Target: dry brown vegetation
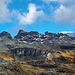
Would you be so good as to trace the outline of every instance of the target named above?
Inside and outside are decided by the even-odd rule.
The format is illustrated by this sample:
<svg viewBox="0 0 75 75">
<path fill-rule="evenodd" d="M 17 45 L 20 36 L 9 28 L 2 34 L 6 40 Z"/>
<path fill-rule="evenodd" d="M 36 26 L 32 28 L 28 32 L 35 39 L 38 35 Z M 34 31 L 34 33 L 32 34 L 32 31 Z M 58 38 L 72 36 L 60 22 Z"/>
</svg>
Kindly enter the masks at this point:
<svg viewBox="0 0 75 75">
<path fill-rule="evenodd" d="M 3 58 L 5 60 L 12 61 L 14 62 L 12 62 L 12 63 L 7 65 L 7 66 L 2 67 L 2 69 L 5 73 L 3 75 L 7 74 L 8 75 L 36 75 L 38 73 L 42 73 L 49 72 L 56 73 L 54 74 L 58 73 L 58 75 L 75 75 L 75 64 L 73 64 L 73 60 L 75 57 L 75 51 L 74 50 L 72 51 L 69 50 L 65 51 L 56 51 L 52 54 L 55 56 L 51 57 L 53 56 L 51 54 L 53 53 L 49 54 L 48 53 L 47 59 L 51 58 L 50 59 L 49 61 L 47 60 L 43 62 L 45 63 L 41 63 L 42 65 L 46 64 L 48 65 L 44 67 L 40 66 L 42 67 L 38 66 L 34 66 L 27 63 L 26 62 L 25 60 L 24 63 L 20 62 L 18 62 L 13 61 L 13 60 L 15 59 L 11 58 L 13 57 L 9 55 L 11 54 L 0 53 L 0 58 Z M 54 62 L 56 63 L 50 62 L 54 60 L 51 60 L 54 58 L 52 57 L 56 58 L 57 57 L 61 57 L 62 55 L 65 59 L 66 57 L 66 60 L 70 62 L 71 60 L 71 63 L 63 63 L 57 62 L 59 63 Z M 50 65 L 51 63 L 56 65 L 58 67 L 54 68 L 48 67 L 49 63 Z M 71 73 L 68 73 L 69 71 Z M 65 73 L 66 71 L 67 73 Z M 69 59 L 70 58 L 72 59 Z"/>
<path fill-rule="evenodd" d="M 3 60 L 13 61 L 15 59 L 11 57 L 10 54 L 4 53 L 0 53 L 0 58 L 5 59 Z"/>
</svg>

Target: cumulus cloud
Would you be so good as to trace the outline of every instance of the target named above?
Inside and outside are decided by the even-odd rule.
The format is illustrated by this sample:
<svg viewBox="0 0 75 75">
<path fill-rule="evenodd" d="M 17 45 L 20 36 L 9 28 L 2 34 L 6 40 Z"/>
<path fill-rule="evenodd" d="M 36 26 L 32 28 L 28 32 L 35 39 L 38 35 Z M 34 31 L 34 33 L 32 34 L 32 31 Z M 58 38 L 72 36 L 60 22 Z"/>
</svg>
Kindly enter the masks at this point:
<svg viewBox="0 0 75 75">
<path fill-rule="evenodd" d="M 61 5 L 53 12 L 53 19 L 54 19 L 58 22 L 65 22 L 71 24 L 75 24 L 75 0 L 44 0 L 42 1 L 46 3 L 51 3 L 53 1 L 53 2 L 57 2 Z"/>
<path fill-rule="evenodd" d="M 0 0 L 0 23 L 2 23 L 8 21 L 9 21 L 10 13 L 8 8 L 8 4 L 12 1 L 10 0 Z"/>
<path fill-rule="evenodd" d="M 74 9 L 75 5 L 71 6 L 69 6 L 61 5 L 56 11 L 55 9 L 54 16 L 56 20 L 56 21 L 61 22 L 65 22 L 73 24 L 75 23 L 75 9 L 74 11 L 75 7 Z"/>
<path fill-rule="evenodd" d="M 51 18 L 46 16 L 44 13 L 43 8 L 42 10 L 37 6 L 35 4 L 31 3 L 28 5 L 28 12 L 23 12 L 19 13 L 21 12 L 16 8 L 16 10 L 13 8 L 10 12 L 10 9 L 8 7 L 9 3 L 13 0 L 0 0 L 0 23 L 9 22 L 11 19 L 12 21 L 14 16 L 14 19 L 19 21 L 20 24 L 25 24 L 26 25 L 36 23 L 34 22 L 40 19 L 42 19 L 46 17 L 46 19 L 45 20 L 49 18 L 49 20 L 51 20 L 53 16 L 53 20 L 54 19 L 58 22 L 65 22 L 73 24 L 75 24 L 75 0 L 41 0 L 44 2 L 49 4 L 49 3 L 53 1 L 54 2 L 58 2 L 59 4 L 59 6 L 58 7 L 54 9 L 52 8 L 53 11 L 49 14 L 51 15 L 52 14 Z M 47 8 L 46 10 L 48 11 Z M 47 15 L 49 15 L 48 13 Z M 46 6 L 45 7 L 46 9 Z M 50 10 L 51 12 L 51 9 Z"/>
<path fill-rule="evenodd" d="M 41 10 L 37 10 L 38 8 L 35 4 L 31 3 L 30 3 L 28 7 L 28 13 L 19 14 L 18 17 L 19 20 L 21 24 L 31 24 L 35 22 L 37 20 L 35 19 L 41 18 L 41 20 L 44 15 L 44 12 Z"/>
<path fill-rule="evenodd" d="M 28 12 L 26 13 L 27 12 L 20 13 L 20 11 L 16 9 L 12 9 L 10 12 L 10 9 L 8 7 L 9 3 L 13 1 L 11 0 L 0 0 L 0 23 L 2 23 L 9 22 L 13 20 L 13 18 L 16 20 L 18 20 L 20 24 L 31 24 L 35 22 L 36 20 L 41 18 L 41 20 L 44 15 L 44 12 L 38 8 L 35 4 L 31 3 L 28 5 Z"/>
<path fill-rule="evenodd" d="M 57 21 L 69 21 L 71 19 L 72 15 L 72 9 L 68 9 L 68 8 L 62 5 L 54 12 L 54 16 Z"/>
</svg>

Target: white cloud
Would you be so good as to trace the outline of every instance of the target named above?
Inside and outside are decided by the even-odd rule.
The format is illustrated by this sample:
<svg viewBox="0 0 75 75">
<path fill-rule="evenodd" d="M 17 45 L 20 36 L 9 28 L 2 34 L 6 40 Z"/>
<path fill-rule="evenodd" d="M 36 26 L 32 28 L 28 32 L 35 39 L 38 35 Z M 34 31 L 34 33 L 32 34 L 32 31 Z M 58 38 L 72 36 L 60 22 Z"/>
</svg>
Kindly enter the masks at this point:
<svg viewBox="0 0 75 75">
<path fill-rule="evenodd" d="M 69 7 L 62 5 L 56 10 L 55 9 L 54 16 L 56 21 L 61 22 L 73 23 L 74 25 L 75 21 L 74 23 L 75 19 L 75 9 L 74 11 L 75 7 L 74 9 L 75 6 L 71 7 L 72 6 Z"/>
<path fill-rule="evenodd" d="M 8 8 L 8 4 L 12 1 L 10 0 L 0 0 L 0 23 L 2 23 L 8 21 L 9 21 L 10 13 Z"/>
<path fill-rule="evenodd" d="M 51 3 L 52 1 L 55 2 L 62 2 L 66 0 L 41 0 L 45 3 Z"/>
<path fill-rule="evenodd" d="M 55 19 L 55 21 L 60 22 L 71 24 L 73 24 L 71 25 L 75 24 L 75 0 L 43 0 L 43 2 L 47 3 L 51 3 L 52 1 L 57 2 L 58 2 L 60 6 L 54 11 L 53 12 L 53 19 Z"/>
<path fill-rule="evenodd" d="M 45 16 L 44 12 L 42 11 L 44 10 L 40 10 L 40 8 L 35 5 L 36 4 L 30 3 L 28 6 L 28 12 L 26 13 L 27 12 L 21 13 L 20 13 L 19 9 L 18 11 L 16 7 L 16 10 L 14 9 L 13 8 L 10 13 L 10 10 L 8 7 L 9 3 L 13 0 L 0 0 L 0 23 L 9 22 L 11 20 L 13 20 L 13 16 L 16 21 L 18 19 L 21 25 L 22 24 L 27 24 L 25 25 L 29 24 L 33 24 L 36 20 L 45 18 L 46 17 L 46 19 L 45 20 L 49 18 L 49 21 L 52 17 L 50 18 L 46 16 Z M 58 22 L 65 22 L 73 24 L 75 24 L 75 0 L 42 0 L 43 2 L 48 3 L 53 2 L 51 1 L 58 2 L 60 5 L 60 7 L 57 7 L 57 8 L 53 10 L 53 15 L 52 13 L 53 18 Z M 47 8 L 46 11 L 48 11 Z M 51 16 L 51 13 L 50 14 Z"/>
<path fill-rule="evenodd" d="M 53 1 L 54 2 L 65 3 L 71 3 L 69 2 L 74 3 L 75 1 L 73 0 L 41 0 L 45 3 L 49 3 Z"/>
<path fill-rule="evenodd" d="M 28 7 L 28 11 L 30 12 L 27 13 L 19 14 L 18 17 L 21 24 L 31 24 L 35 22 L 37 20 L 35 19 L 41 18 L 41 20 L 44 15 L 44 12 L 41 10 L 36 10 L 38 9 L 36 5 L 31 3 L 30 3 Z"/>
<path fill-rule="evenodd" d="M 13 8 L 10 12 L 10 9 L 8 7 L 9 3 L 13 1 L 11 0 L 0 0 L 0 23 L 11 22 L 13 19 L 18 20 L 19 20 L 19 23 L 22 24 L 31 24 L 35 22 L 36 20 L 41 18 L 41 20 L 43 16 L 44 18 L 44 12 L 38 8 L 35 4 L 30 3 L 28 6 L 28 12 L 26 13 L 27 12 L 20 13 L 20 11 L 16 9 Z M 39 10 L 38 11 L 38 9 L 39 9 Z"/>
<path fill-rule="evenodd" d="M 71 16 L 72 10 L 69 9 L 62 5 L 55 11 L 54 16 L 57 21 L 66 21 L 70 20 Z"/>
<path fill-rule="evenodd" d="M 69 33 L 75 33 L 72 31 L 61 31 L 60 33 L 66 34 Z"/>
</svg>

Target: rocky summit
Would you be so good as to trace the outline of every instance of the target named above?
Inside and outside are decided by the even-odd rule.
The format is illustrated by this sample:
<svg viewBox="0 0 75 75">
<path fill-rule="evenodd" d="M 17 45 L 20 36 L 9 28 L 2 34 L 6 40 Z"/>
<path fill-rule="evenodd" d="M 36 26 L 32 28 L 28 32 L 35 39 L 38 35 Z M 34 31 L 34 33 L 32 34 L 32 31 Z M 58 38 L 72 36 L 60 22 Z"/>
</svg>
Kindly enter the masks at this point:
<svg viewBox="0 0 75 75">
<path fill-rule="evenodd" d="M 13 38 L 12 37 L 8 32 L 4 31 L 1 33 L 0 34 L 0 75 L 75 75 L 75 38 L 73 35 L 73 37 L 66 34 L 60 33 L 52 33 L 47 31 L 43 34 L 41 34 L 36 31 L 27 32 L 23 30 L 19 30 L 18 34 Z"/>
</svg>

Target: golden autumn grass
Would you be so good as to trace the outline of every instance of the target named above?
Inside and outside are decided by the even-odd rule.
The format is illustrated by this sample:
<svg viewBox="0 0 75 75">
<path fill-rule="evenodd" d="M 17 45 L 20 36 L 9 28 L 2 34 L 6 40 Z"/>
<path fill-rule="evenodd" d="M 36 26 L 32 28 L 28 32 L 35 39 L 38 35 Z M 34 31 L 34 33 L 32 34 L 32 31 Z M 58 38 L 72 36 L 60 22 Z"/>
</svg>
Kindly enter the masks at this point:
<svg viewBox="0 0 75 75">
<path fill-rule="evenodd" d="M 27 64 L 21 64 L 19 65 L 23 71 L 24 72 L 28 74 L 26 75 L 34 75 L 39 72 L 45 72 L 46 70 L 46 69 L 38 67 L 35 67 L 31 65 Z"/>
<path fill-rule="evenodd" d="M 0 58 L 5 59 L 3 60 L 13 61 L 15 59 L 13 58 L 8 54 L 2 53 L 0 53 L 0 54 Z"/>
<path fill-rule="evenodd" d="M 38 72 L 47 72 L 48 70 L 47 68 L 42 68 L 42 67 L 36 67 L 26 63 L 18 63 L 17 61 L 16 63 L 12 63 L 12 65 L 10 64 L 8 65 L 9 69 L 10 69 L 11 66 L 13 68 L 16 66 L 17 68 L 19 68 L 20 71 L 20 70 L 22 75 L 35 75 L 36 73 L 38 73 Z M 66 51 L 59 51 L 59 56 L 62 56 L 66 58 L 75 58 L 75 50 L 71 51 L 71 50 L 66 50 Z M 68 68 L 68 69 L 75 70 L 75 65 L 71 63 L 67 63 L 67 64 L 65 64 L 63 63 L 61 64 L 61 63 L 59 63 L 57 64 L 59 68 Z M 0 57 L 3 58 L 5 60 L 13 61 L 14 59 L 10 56 L 10 54 L 0 53 Z M 10 71 L 10 73 L 8 75 L 10 75 L 11 74 L 12 75 L 13 74 L 14 75 L 15 74 L 15 75 L 20 75 L 21 74 L 16 71 L 15 69 L 14 71 Z M 57 51 L 55 51 L 55 54 L 57 54 L 58 55 Z M 46 64 L 47 62 L 45 62 Z M 7 69 L 6 70 L 7 71 Z M 71 59 L 72 60 L 72 59 Z M 59 65 L 58 64 L 59 64 Z M 63 75 L 63 74 L 62 75 Z M 73 75 L 74 75 L 74 74 Z"/>
</svg>

